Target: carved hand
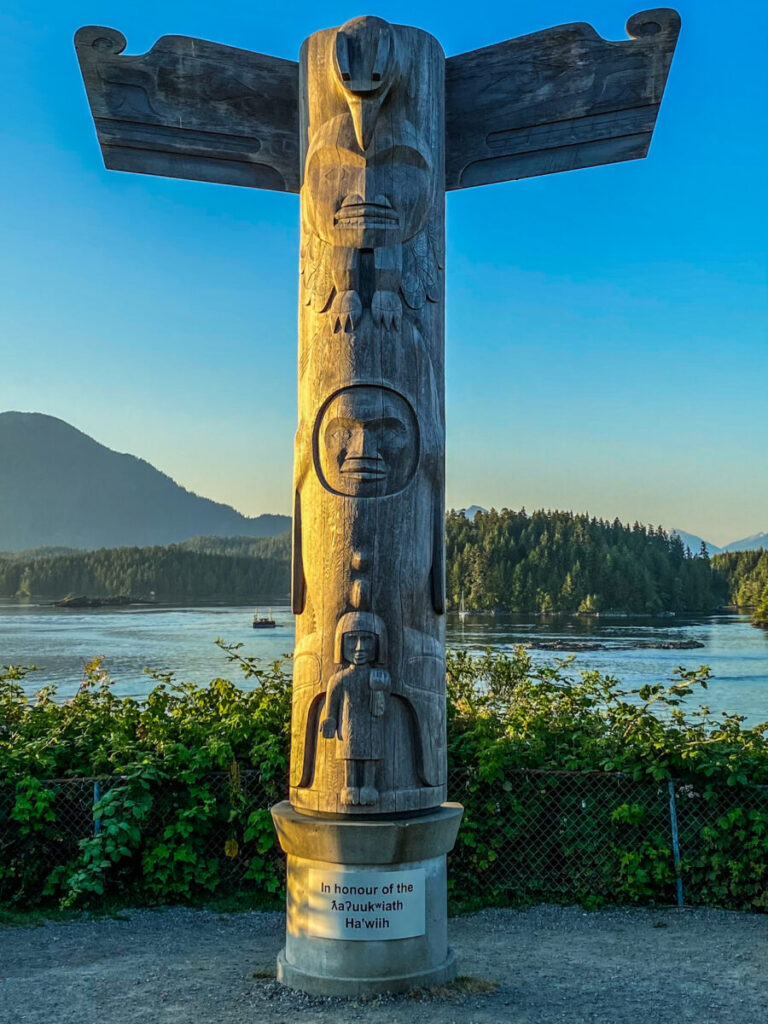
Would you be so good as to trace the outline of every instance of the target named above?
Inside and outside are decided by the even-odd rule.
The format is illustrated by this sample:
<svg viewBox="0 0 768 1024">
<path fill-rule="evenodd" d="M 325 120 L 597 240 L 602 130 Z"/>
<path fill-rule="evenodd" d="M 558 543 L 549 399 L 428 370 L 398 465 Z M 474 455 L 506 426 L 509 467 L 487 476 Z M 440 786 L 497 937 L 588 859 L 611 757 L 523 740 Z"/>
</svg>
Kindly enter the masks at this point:
<svg viewBox="0 0 768 1024">
<path fill-rule="evenodd" d="M 391 687 L 391 678 L 388 670 L 380 668 L 373 668 L 370 673 L 370 688 L 374 691 L 388 691 Z"/>
<path fill-rule="evenodd" d="M 336 735 L 338 726 L 336 720 L 331 718 L 325 718 L 321 724 L 321 729 L 323 737 L 327 739 L 333 739 Z"/>
</svg>

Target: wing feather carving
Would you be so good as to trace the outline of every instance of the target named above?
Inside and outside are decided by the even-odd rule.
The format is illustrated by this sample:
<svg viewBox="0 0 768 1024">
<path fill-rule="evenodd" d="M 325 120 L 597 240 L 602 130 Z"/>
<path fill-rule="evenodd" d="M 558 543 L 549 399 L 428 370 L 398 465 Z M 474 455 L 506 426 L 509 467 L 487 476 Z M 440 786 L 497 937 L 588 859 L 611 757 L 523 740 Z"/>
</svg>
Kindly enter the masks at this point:
<svg viewBox="0 0 768 1024">
<path fill-rule="evenodd" d="M 115 29 L 87 26 L 76 33 L 75 46 L 106 166 L 111 169 L 293 192 L 300 191 L 298 120 L 298 63 L 183 36 L 163 36 L 145 55 L 125 56 L 126 38 Z"/>
<path fill-rule="evenodd" d="M 681 19 L 675 10 L 660 8 L 637 13 L 627 23 L 628 40 L 615 42 L 602 39 L 590 25 L 579 23 L 556 27 L 449 58 L 446 63 L 446 188 L 450 190 L 644 157 L 648 150 L 679 32 Z"/>
</svg>

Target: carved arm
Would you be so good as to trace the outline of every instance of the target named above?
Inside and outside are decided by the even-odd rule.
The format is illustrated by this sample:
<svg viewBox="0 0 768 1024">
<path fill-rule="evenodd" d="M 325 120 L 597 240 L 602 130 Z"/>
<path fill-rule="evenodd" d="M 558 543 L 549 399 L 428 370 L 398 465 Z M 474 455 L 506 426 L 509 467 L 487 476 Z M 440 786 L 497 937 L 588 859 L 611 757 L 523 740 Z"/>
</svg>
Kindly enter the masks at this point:
<svg viewBox="0 0 768 1024">
<path fill-rule="evenodd" d="M 324 738 L 331 739 L 337 735 L 341 699 L 343 694 L 343 686 L 344 670 L 334 674 L 331 678 L 326 695 L 324 707 L 324 716 L 321 722 L 321 731 Z"/>
<path fill-rule="evenodd" d="M 371 690 L 371 714 L 375 717 L 380 717 L 384 714 L 386 707 L 386 694 L 391 692 L 392 687 L 391 676 L 388 670 L 380 668 L 375 668 L 370 670 L 370 679 L 369 683 Z"/>
</svg>

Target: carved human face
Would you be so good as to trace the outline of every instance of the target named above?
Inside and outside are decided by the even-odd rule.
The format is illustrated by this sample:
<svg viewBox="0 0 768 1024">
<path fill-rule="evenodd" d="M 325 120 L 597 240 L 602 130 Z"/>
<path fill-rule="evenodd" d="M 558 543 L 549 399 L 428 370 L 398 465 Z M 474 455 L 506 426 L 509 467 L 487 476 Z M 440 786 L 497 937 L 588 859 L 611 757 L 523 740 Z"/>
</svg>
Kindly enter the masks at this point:
<svg viewBox="0 0 768 1024">
<path fill-rule="evenodd" d="M 412 477 L 418 460 L 419 438 L 415 414 L 406 400 L 399 394 L 386 388 L 370 386 L 352 386 L 336 394 L 321 413 L 317 424 L 315 449 L 318 473 L 325 486 L 338 494 L 360 497 L 380 497 L 400 491 Z"/>
<path fill-rule="evenodd" d="M 379 116 L 368 147 L 363 151 L 358 144 L 351 115 L 343 113 L 320 126 L 311 141 L 306 161 L 303 195 L 306 215 L 310 228 L 324 240 L 332 245 L 361 249 L 401 244 L 416 234 L 425 225 L 431 206 L 435 184 L 428 147 L 408 121 L 395 122 L 384 114 Z"/>
<path fill-rule="evenodd" d="M 345 662 L 356 665 L 371 663 L 375 660 L 377 649 L 377 638 L 375 633 L 364 631 L 346 632 L 342 638 L 342 655 Z"/>
</svg>

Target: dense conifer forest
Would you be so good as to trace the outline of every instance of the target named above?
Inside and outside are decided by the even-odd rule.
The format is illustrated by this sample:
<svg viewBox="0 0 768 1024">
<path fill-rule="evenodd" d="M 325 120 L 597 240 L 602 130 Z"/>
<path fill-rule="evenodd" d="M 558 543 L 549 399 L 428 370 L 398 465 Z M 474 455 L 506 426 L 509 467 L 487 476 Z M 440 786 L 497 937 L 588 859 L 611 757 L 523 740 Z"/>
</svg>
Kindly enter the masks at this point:
<svg viewBox="0 0 768 1024">
<path fill-rule="evenodd" d="M 593 612 L 616 610 L 643 614 L 680 611 L 705 612 L 728 602 L 727 584 L 713 569 L 706 553 L 691 554 L 676 535 L 669 536 L 661 527 L 622 524 L 618 519 L 610 522 L 568 512 L 537 511 L 533 512 L 505 510 L 478 513 L 471 522 L 462 513 L 448 513 L 447 521 L 448 596 L 452 606 L 458 606 L 463 593 L 465 606 L 472 609 L 501 609 L 511 612 Z"/>
<path fill-rule="evenodd" d="M 679 538 L 658 527 L 610 522 L 568 512 L 509 510 L 479 512 L 471 521 L 458 512 L 449 512 L 446 521 L 448 607 L 458 608 L 463 597 L 466 609 L 531 613 L 590 613 L 612 611 L 646 614 L 665 612 L 705 612 L 731 604 L 753 607 L 756 621 L 768 622 L 768 552 L 761 550 L 719 554 L 710 559 L 705 550 L 692 553 Z M 0 556 L 0 597 L 58 599 L 68 594 L 108 597 L 121 595 L 163 601 L 233 601 L 288 597 L 290 544 L 288 533 L 271 538 L 201 537 L 165 547 L 127 547 L 85 551 L 42 549 Z"/>
<path fill-rule="evenodd" d="M 283 534 L 273 538 L 197 538 L 171 546 L 114 548 L 40 556 L 35 551 L 0 557 L 0 596 L 35 597 L 57 599 L 69 594 L 104 597 L 122 595 L 145 599 L 152 597 L 159 601 L 248 600 L 265 596 L 288 596 L 288 564 L 290 549 L 289 534 Z"/>
<path fill-rule="evenodd" d="M 758 550 L 730 552 L 715 555 L 712 560 L 713 569 L 728 581 L 730 602 L 736 605 L 753 608 L 753 617 L 758 624 L 768 626 L 768 551 L 762 548 Z"/>
</svg>

